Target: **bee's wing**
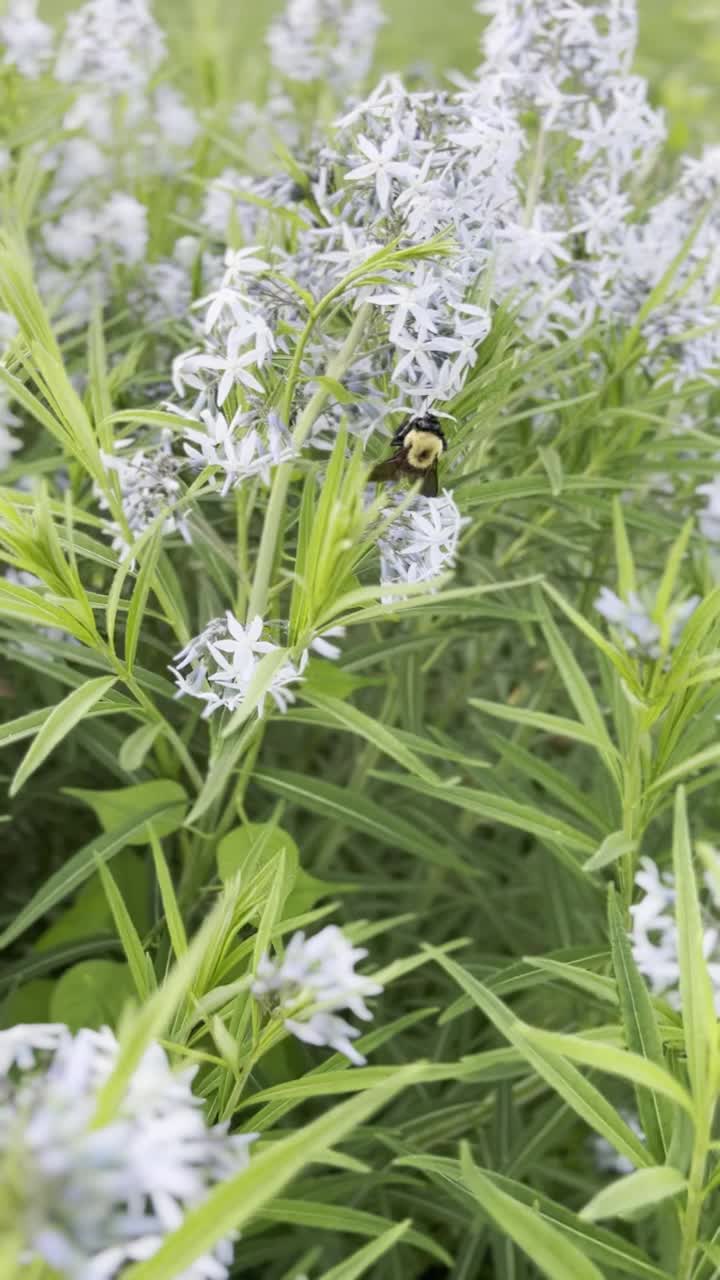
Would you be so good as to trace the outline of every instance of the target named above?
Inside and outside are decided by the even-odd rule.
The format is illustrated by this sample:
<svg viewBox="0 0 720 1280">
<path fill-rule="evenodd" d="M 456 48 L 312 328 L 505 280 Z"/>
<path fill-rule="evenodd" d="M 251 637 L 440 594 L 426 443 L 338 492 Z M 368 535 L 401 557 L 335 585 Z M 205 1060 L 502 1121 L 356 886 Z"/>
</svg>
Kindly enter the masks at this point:
<svg viewBox="0 0 720 1280">
<path fill-rule="evenodd" d="M 369 477 L 370 481 L 380 482 L 393 479 L 397 477 L 400 464 L 403 458 L 403 452 L 401 451 L 375 466 L 371 471 Z"/>
<path fill-rule="evenodd" d="M 439 489 L 437 461 L 435 462 L 427 472 L 424 478 L 421 490 L 422 495 L 428 497 L 433 497 L 437 496 Z"/>
</svg>

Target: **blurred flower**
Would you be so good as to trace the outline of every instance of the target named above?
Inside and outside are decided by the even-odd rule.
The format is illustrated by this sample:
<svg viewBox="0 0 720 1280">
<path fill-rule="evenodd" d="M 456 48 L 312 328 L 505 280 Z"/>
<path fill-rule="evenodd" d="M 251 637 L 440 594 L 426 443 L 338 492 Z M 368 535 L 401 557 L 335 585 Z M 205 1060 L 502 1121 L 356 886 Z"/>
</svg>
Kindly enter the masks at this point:
<svg viewBox="0 0 720 1280">
<path fill-rule="evenodd" d="M 636 1165 L 626 1156 L 620 1153 L 604 1138 L 599 1135 L 594 1135 L 591 1140 L 595 1163 L 599 1171 L 624 1176 L 635 1171 Z M 644 1135 L 637 1114 L 620 1107 L 619 1112 L 621 1117 L 637 1137 L 644 1141 Z"/>
<path fill-rule="evenodd" d="M 377 0 L 288 0 L 283 15 L 270 26 L 267 38 L 273 67 L 290 81 L 309 82 L 329 82 L 338 93 L 353 91 L 364 79 L 371 65 L 377 31 L 385 20 Z"/>
<path fill-rule="evenodd" d="M 207 1127 L 200 1102 L 191 1092 L 195 1068 L 173 1073 L 164 1050 L 157 1043 L 148 1048 L 134 1072 L 114 1117 L 100 1129 L 93 1124 L 100 1092 L 117 1063 L 119 1046 L 110 1029 L 71 1031 L 60 1024 L 19 1026 L 0 1033 L 0 1060 L 4 1065 L 0 1094 L 0 1147 L 3 1174 L 29 1258 L 39 1259 L 72 1280 L 112 1280 L 132 1261 L 151 1257 L 191 1209 L 203 1202 L 213 1186 L 246 1166 L 251 1135 L 229 1135 L 226 1126 Z M 229 1275 L 233 1257 L 232 1241 L 226 1240 L 181 1273 L 185 1280 L 220 1280 Z"/>
<path fill-rule="evenodd" d="M 173 454 L 171 430 L 163 430 L 158 437 L 153 438 L 144 446 L 126 454 L 117 452 L 111 456 L 103 454 L 103 462 L 107 469 L 117 474 L 124 516 L 128 526 L 129 540 L 124 530 L 114 521 L 110 526 L 114 532 L 113 547 L 123 553 L 164 510 L 168 511 L 163 527 L 165 533 L 179 532 L 186 542 L 192 541 L 185 517 L 174 511 L 181 493 L 181 487 L 178 476 L 183 464 L 181 459 Z M 116 442 L 116 450 L 132 450 L 136 442 L 133 437 Z M 107 502 L 100 496 L 100 505 L 107 510 Z"/>
<path fill-rule="evenodd" d="M 316 1046 L 327 1045 L 344 1054 L 353 1064 L 362 1065 L 365 1060 L 350 1042 L 361 1032 L 336 1014 L 345 1008 L 364 1021 L 373 1017 L 365 1002 L 365 997 L 379 995 L 383 989 L 381 985 L 355 972 L 355 964 L 369 954 L 364 948 L 355 948 L 337 926 L 328 926 L 309 939 L 301 931 L 292 936 L 282 958 L 263 956 L 258 966 L 252 989 L 257 998 L 271 997 L 274 1007 L 281 1012 L 286 1029 L 305 1042 Z"/>
<path fill-rule="evenodd" d="M 663 618 L 659 622 L 655 616 L 653 606 L 645 601 L 635 592 L 630 592 L 626 600 L 604 586 L 595 602 L 595 608 L 610 624 L 620 631 L 624 647 L 630 652 L 635 652 L 640 656 L 655 660 L 678 644 L 686 623 L 700 602 L 700 596 L 692 596 L 688 600 L 671 604 Z"/>
<path fill-rule="evenodd" d="M 680 1008 L 678 938 L 675 910 L 676 895 L 674 878 L 671 872 L 661 872 L 654 861 L 646 857 L 641 859 L 635 882 L 643 896 L 630 907 L 632 919 L 631 941 L 634 958 L 640 972 L 645 976 L 654 994 L 661 995 L 675 1008 Z M 716 1011 L 720 1014 L 720 916 L 713 881 L 707 877 L 708 897 L 703 908 L 703 950 L 715 996 Z"/>
<path fill-rule="evenodd" d="M 55 71 L 56 78 L 63 83 L 93 85 L 104 94 L 131 95 L 143 89 L 165 57 L 165 37 L 153 18 L 148 0 L 89 0 L 69 16 L 59 50 Z"/>
<path fill-rule="evenodd" d="M 697 487 L 696 493 L 705 497 L 706 505 L 699 517 L 699 526 L 702 534 L 709 542 L 720 543 L 720 476 L 715 478 L 711 481 Z"/>
<path fill-rule="evenodd" d="M 0 44 L 4 45 L 3 65 L 16 67 L 20 75 L 28 79 L 36 79 L 45 71 L 52 57 L 54 40 L 52 28 L 37 17 L 37 0 L 10 0 L 6 14 L 0 21 Z"/>
</svg>

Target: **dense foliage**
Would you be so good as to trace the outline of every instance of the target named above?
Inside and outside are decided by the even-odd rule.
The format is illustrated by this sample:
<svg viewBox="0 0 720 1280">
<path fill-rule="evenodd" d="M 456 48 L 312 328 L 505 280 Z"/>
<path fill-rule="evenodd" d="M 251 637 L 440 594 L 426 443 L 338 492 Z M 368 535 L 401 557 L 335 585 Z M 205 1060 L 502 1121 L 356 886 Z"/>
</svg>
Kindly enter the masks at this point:
<svg viewBox="0 0 720 1280">
<path fill-rule="evenodd" d="M 152 1280 L 350 1280 L 354 1277 L 707 1280 L 720 1275 L 716 1102 L 720 1085 L 720 862 L 715 790 L 720 762 L 720 478 L 716 427 L 720 365 L 720 148 L 706 142 L 681 155 L 654 88 L 637 72 L 635 0 L 483 0 L 465 14 L 480 67 L 436 81 L 428 67 L 381 75 L 373 58 L 386 18 L 377 0 L 291 0 L 271 18 L 251 90 L 228 76 L 220 19 L 198 46 L 161 27 L 147 0 L 87 0 L 55 31 L 30 0 L 12 0 L 1 20 L 0 529 L 1 762 L 7 789 L 0 1049 L 0 1258 L 7 1277 Z M 429 439 L 439 459 L 413 470 Z"/>
</svg>

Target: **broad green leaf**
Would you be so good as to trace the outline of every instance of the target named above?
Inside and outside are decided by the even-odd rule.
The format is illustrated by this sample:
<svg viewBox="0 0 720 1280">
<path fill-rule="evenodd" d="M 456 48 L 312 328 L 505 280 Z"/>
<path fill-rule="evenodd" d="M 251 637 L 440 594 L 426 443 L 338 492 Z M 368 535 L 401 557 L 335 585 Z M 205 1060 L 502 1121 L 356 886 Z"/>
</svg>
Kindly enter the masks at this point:
<svg viewBox="0 0 720 1280">
<path fill-rule="evenodd" d="M 20 1024 L 46 1023 L 50 1021 L 50 1000 L 56 985 L 51 979 L 37 978 L 15 988 L 4 1001 L 0 1010 L 0 1027 L 4 1029 Z"/>
<path fill-rule="evenodd" d="M 661 1038 L 649 993 L 635 963 L 615 892 L 611 886 L 608 896 L 608 918 L 613 964 L 626 1039 L 629 1049 L 643 1056 L 662 1068 L 665 1064 Z M 654 1091 L 636 1085 L 636 1093 L 641 1124 L 650 1148 L 657 1160 L 663 1161 L 670 1146 L 672 1131 L 672 1109 L 665 1097 Z"/>
<path fill-rule="evenodd" d="M 248 823 L 228 833 L 220 842 L 217 849 L 217 859 L 218 871 L 222 880 L 227 881 L 241 871 L 246 879 L 279 854 L 285 852 L 288 859 L 288 872 L 294 880 L 299 864 L 299 851 L 293 836 L 273 823 Z"/>
<path fill-rule="evenodd" d="M 303 774 L 275 769 L 260 769 L 253 773 L 253 781 L 271 792 L 341 825 L 367 834 L 384 846 L 396 847 L 422 860 L 441 866 L 453 868 L 466 876 L 474 874 L 474 869 L 447 846 L 440 847 L 420 829 L 393 813 L 391 809 L 375 804 L 364 795 L 322 780 L 311 778 Z"/>
<path fill-rule="evenodd" d="M 554 977 L 591 995 L 602 1002 L 618 1006 L 618 999 L 616 985 L 613 980 L 603 975 L 596 974 L 586 968 L 577 965 L 560 962 L 547 957 L 526 957 L 526 963 L 546 974 L 550 977 Z"/>
<path fill-rule="evenodd" d="M 129 844 L 138 833 L 146 831 L 147 824 L 156 819 L 161 822 L 163 816 L 172 811 L 172 805 L 166 801 L 138 811 L 128 820 L 93 840 L 75 853 L 58 871 L 48 878 L 30 901 L 0 935 L 0 949 L 5 948 L 40 918 L 80 887 L 97 868 L 98 860 L 107 861 Z"/>
<path fill-rule="evenodd" d="M 117 790 L 101 791 L 65 787 L 65 793 L 83 801 L 93 809 L 105 831 L 113 830 L 140 810 L 152 808 L 157 812 L 161 807 L 164 815 L 155 819 L 154 827 L 159 839 L 171 834 L 182 826 L 187 802 L 187 795 L 181 784 L 166 778 L 135 784 Z M 127 839 L 127 844 L 144 845 L 148 843 L 147 832 L 140 830 Z"/>
<path fill-rule="evenodd" d="M 609 1217 L 632 1218 L 639 1211 L 653 1206 L 684 1191 L 687 1185 L 686 1180 L 680 1172 L 668 1166 L 638 1170 L 616 1181 L 596 1194 L 580 1213 L 580 1217 L 592 1221 L 598 1221 Z"/>
<path fill-rule="evenodd" d="M 33 942 L 33 949 L 46 950 L 70 942 L 98 935 L 112 930 L 112 914 L 98 874 L 94 873 L 81 887 L 71 905 L 66 905 L 61 913 Z M 150 929 L 149 893 L 150 884 L 147 866 L 143 859 L 129 848 L 120 851 L 113 859 L 113 874 L 136 929 L 144 933 Z"/>
<path fill-rule="evenodd" d="M 74 1032 L 86 1027 L 98 1029 L 104 1025 L 115 1026 L 128 999 L 133 995 L 134 987 L 128 965 L 106 960 L 85 960 L 69 969 L 57 980 L 50 1002 L 50 1020 L 66 1023 Z"/>
<path fill-rule="evenodd" d="M 18 768 L 10 787 L 10 795 L 14 796 L 56 747 L 88 713 L 115 683 L 115 677 L 102 677 L 88 681 L 73 691 L 54 708 L 40 729 Z"/>
<path fill-rule="evenodd" d="M 536 1211 L 500 1189 L 490 1178 L 476 1167 L 465 1148 L 461 1162 L 461 1175 L 463 1183 L 494 1222 L 505 1233 L 531 1258 L 534 1265 L 550 1280 L 603 1280 L 602 1272 L 560 1232 Z"/>
<path fill-rule="evenodd" d="M 716 1078 L 717 1028 L 712 986 L 703 949 L 704 934 L 693 864 L 684 790 L 680 787 L 676 794 L 673 837 L 673 859 L 676 898 L 675 902 L 681 1002 L 689 1078 L 693 1096 L 698 1106 L 705 1104 L 711 1083 Z"/>
<path fill-rule="evenodd" d="M 216 1243 L 259 1214 L 265 1205 L 271 1203 L 296 1174 L 342 1140 L 350 1132 L 392 1099 L 398 1091 L 415 1083 L 416 1069 L 411 1066 L 398 1073 L 392 1084 L 379 1087 L 340 1105 L 250 1160 L 249 1167 L 219 1185 L 198 1208 L 190 1211 L 181 1226 L 166 1239 L 152 1258 L 129 1268 L 125 1280 L 174 1280 L 178 1273 L 213 1248 Z"/>
</svg>

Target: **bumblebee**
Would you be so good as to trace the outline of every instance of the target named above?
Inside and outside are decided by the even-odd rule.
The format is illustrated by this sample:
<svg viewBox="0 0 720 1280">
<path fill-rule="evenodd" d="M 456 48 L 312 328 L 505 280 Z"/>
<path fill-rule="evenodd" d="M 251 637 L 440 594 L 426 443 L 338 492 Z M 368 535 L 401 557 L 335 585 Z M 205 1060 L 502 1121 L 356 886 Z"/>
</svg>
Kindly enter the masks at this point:
<svg viewBox="0 0 720 1280">
<path fill-rule="evenodd" d="M 389 458 L 375 466 L 370 474 L 370 481 L 387 481 L 405 477 L 414 481 L 422 479 L 421 491 L 424 496 L 433 497 L 438 493 L 438 462 L 447 448 L 447 440 L 435 415 L 428 413 L 420 417 L 408 419 L 397 431 L 391 443 L 396 452 Z"/>
</svg>

